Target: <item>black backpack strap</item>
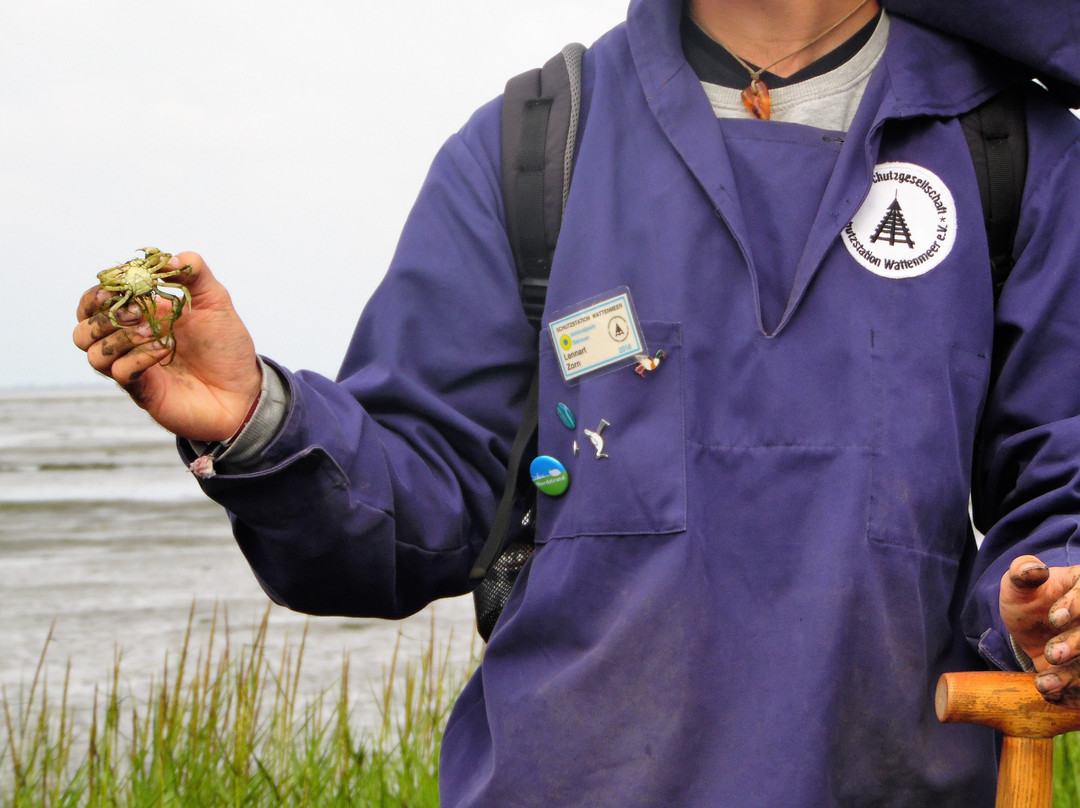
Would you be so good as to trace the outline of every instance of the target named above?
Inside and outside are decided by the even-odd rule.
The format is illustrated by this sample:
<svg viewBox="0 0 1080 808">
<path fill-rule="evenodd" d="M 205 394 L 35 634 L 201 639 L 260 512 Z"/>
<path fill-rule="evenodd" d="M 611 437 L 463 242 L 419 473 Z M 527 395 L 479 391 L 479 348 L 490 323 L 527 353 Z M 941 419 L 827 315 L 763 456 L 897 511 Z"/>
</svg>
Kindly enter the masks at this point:
<svg viewBox="0 0 1080 808">
<path fill-rule="evenodd" d="M 569 191 L 581 106 L 581 66 L 585 47 L 575 43 L 567 46 L 541 68 L 518 75 L 507 83 L 502 106 L 502 182 L 508 234 L 516 262 L 522 302 L 528 320 L 539 332 L 542 322 L 551 264 Z M 488 537 L 470 573 L 470 580 L 481 581 L 507 544 L 523 477 L 527 477 L 527 469 L 521 464 L 536 441 L 539 403 L 539 373 L 538 366 L 528 390 L 525 410 L 508 459 L 507 482 Z"/>
<path fill-rule="evenodd" d="M 995 301 L 1014 264 L 1013 251 L 1027 169 L 1027 137 L 1023 85 L 1001 93 L 960 118 L 978 180 L 989 247 Z"/>
<path fill-rule="evenodd" d="M 1025 88 L 1021 86 L 1001 93 L 960 118 L 977 176 L 988 242 L 995 303 L 1015 262 L 1013 252 L 1027 170 L 1028 151 L 1024 95 Z M 972 468 L 972 500 L 975 525 L 984 532 L 992 522 L 981 492 L 985 489 L 981 437 L 976 436 Z"/>
<path fill-rule="evenodd" d="M 479 581 L 486 576 L 489 568 L 504 548 L 510 529 L 516 503 L 519 480 L 527 471 L 522 465 L 537 429 L 539 402 L 539 367 L 534 372 L 527 396 L 525 410 L 507 462 L 507 483 L 500 501 L 490 533 L 470 573 L 470 580 Z"/>
<path fill-rule="evenodd" d="M 541 68 L 532 70 L 515 77 L 507 83 L 502 108 L 503 193 L 508 233 L 518 270 L 522 301 L 528 318 L 535 328 L 540 328 L 551 264 L 569 188 L 580 108 L 582 45 L 576 43 L 567 46 Z"/>
</svg>

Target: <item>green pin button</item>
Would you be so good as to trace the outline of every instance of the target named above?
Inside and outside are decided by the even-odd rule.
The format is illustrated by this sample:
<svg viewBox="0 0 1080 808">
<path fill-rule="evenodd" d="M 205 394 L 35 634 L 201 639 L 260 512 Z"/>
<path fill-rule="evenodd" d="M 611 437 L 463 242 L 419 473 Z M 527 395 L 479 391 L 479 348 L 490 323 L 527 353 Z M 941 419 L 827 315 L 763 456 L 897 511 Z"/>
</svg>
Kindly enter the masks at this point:
<svg viewBox="0 0 1080 808">
<path fill-rule="evenodd" d="M 576 419 L 569 407 L 563 403 L 558 403 L 556 407 L 557 414 L 560 420 L 568 429 L 572 430 L 576 429 Z"/>
<path fill-rule="evenodd" d="M 555 458 L 548 456 L 539 456 L 532 461 L 530 468 L 530 476 L 534 484 L 540 492 L 550 496 L 560 496 L 566 491 L 569 485 L 569 475 L 564 465 Z"/>
</svg>

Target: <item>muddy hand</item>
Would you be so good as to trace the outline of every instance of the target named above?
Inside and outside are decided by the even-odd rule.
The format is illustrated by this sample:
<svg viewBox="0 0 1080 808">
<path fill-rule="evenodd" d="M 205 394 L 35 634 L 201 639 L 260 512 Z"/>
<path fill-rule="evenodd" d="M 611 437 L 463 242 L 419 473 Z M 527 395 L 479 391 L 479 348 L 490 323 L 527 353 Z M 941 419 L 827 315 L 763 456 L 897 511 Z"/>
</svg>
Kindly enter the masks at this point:
<svg viewBox="0 0 1080 808">
<path fill-rule="evenodd" d="M 98 287 L 90 288 L 80 299 L 73 339 L 95 370 L 115 380 L 132 398 L 166 429 L 187 438 L 206 441 L 223 440 L 231 436 L 243 420 L 260 389 L 261 374 L 250 335 L 234 309 L 226 289 L 214 277 L 200 256 L 192 252 L 174 256 L 169 264 L 191 265 L 192 273 L 182 276 L 193 303 L 173 325 L 171 340 L 158 337 L 139 309 L 128 304 L 115 312 L 116 324 L 100 307 L 111 295 Z"/>
<path fill-rule="evenodd" d="M 128 304 L 114 313 L 115 325 L 103 307 L 112 295 L 98 287 L 94 287 L 85 293 L 80 301 L 77 315 L 80 321 L 73 335 L 76 345 L 87 352 L 88 360 L 96 370 L 112 378 L 125 388 L 146 369 L 168 357 L 173 342 L 157 339 L 137 306 Z"/>
<path fill-rule="evenodd" d="M 1028 555 L 1016 559 L 1001 580 L 1000 607 L 1004 622 L 1014 641 L 1032 660 L 1038 675 L 1036 685 L 1046 700 L 1067 706 L 1080 708 L 1080 566 L 1066 567 L 1047 567 L 1037 557 Z"/>
</svg>

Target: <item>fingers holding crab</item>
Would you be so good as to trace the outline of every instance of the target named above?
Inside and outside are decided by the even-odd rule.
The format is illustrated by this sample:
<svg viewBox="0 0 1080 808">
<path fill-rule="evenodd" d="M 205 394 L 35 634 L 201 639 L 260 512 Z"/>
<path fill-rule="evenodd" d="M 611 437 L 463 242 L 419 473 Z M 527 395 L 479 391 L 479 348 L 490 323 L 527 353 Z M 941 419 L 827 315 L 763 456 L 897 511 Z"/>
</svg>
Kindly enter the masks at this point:
<svg viewBox="0 0 1080 808">
<path fill-rule="evenodd" d="M 115 330 L 90 345 L 86 351 L 89 363 L 99 372 L 112 378 L 122 387 L 126 388 L 147 369 L 158 364 L 169 364 L 175 352 L 175 345 L 172 339 L 159 337 L 147 321 L 136 325 Z"/>
<path fill-rule="evenodd" d="M 137 309 L 155 339 L 164 344 L 172 341 L 172 328 L 186 307 L 190 307 L 192 298 L 187 286 L 177 281 L 192 273 L 192 267 L 172 260 L 172 255 L 151 247 L 140 249 L 144 256 L 97 273 L 101 289 L 111 295 L 100 304 L 99 313 L 104 314 L 113 326 L 121 327 L 119 314 L 125 307 Z M 163 300 L 166 304 L 163 308 L 160 304 Z"/>
<path fill-rule="evenodd" d="M 126 306 L 117 311 L 112 319 L 101 308 L 112 295 L 97 285 L 84 293 L 79 302 L 77 310 L 78 322 L 73 332 L 73 341 L 81 350 L 86 351 L 96 342 L 120 329 L 137 325 L 141 319 L 141 313 L 136 306 Z M 112 324 L 115 318 L 116 324 Z"/>
<path fill-rule="evenodd" d="M 77 311 L 79 322 L 73 334 L 74 343 L 86 353 L 91 366 L 124 386 L 150 366 L 171 361 L 176 351 L 171 329 L 192 299 L 187 287 L 172 280 L 191 273 L 191 267 L 172 260 L 169 254 L 150 247 L 142 249 L 143 256 L 98 273 L 99 285 L 88 290 L 81 297 Z M 164 289 L 176 289 L 175 294 Z"/>
</svg>

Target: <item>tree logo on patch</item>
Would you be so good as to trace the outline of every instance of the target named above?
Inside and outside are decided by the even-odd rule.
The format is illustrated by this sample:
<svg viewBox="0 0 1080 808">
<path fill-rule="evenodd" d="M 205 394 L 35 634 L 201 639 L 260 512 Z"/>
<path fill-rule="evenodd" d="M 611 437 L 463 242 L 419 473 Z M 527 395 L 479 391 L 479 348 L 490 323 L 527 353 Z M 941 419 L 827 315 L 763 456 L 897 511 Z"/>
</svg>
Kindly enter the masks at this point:
<svg viewBox="0 0 1080 808">
<path fill-rule="evenodd" d="M 842 234 L 844 243 L 852 257 L 868 270 L 880 276 L 890 278 L 910 278 L 925 274 L 940 264 L 949 254 L 955 241 L 956 221 L 955 206 L 951 192 L 939 177 L 925 168 L 910 163 L 888 162 L 875 167 L 872 185 L 866 200 Z"/>
</svg>

